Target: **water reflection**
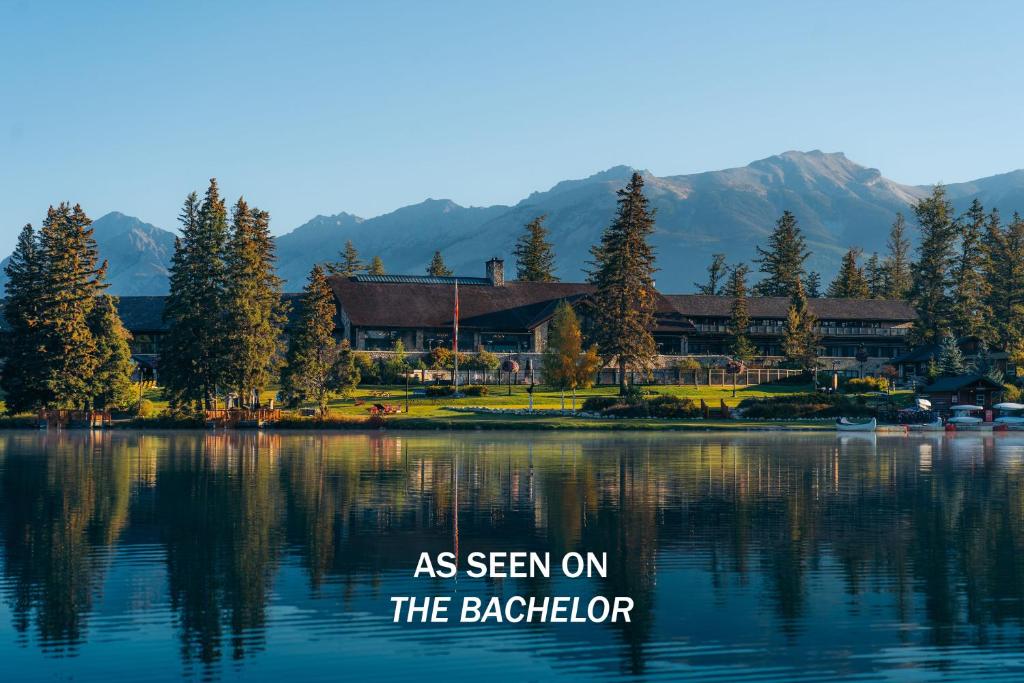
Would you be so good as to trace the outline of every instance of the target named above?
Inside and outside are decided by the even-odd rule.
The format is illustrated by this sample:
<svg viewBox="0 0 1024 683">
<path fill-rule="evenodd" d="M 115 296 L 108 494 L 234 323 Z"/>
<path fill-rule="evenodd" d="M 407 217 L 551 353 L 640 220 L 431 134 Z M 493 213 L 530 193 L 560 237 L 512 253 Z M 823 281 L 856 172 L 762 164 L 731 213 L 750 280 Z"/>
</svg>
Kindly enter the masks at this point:
<svg viewBox="0 0 1024 683">
<path fill-rule="evenodd" d="M 170 657 L 178 663 L 167 675 L 275 677 L 284 669 L 332 678 L 343 665 L 355 674 L 416 672 L 468 678 L 481 658 L 510 664 L 490 677 L 516 678 L 528 661 L 535 674 L 790 678 L 803 669 L 828 678 L 907 671 L 965 676 L 1019 674 L 1024 596 L 1024 438 L 1001 436 L 586 435 L 252 434 L 36 434 L 0 434 L 0 533 L 2 541 L 0 660 L 42 676 L 104 677 L 115 663 L 101 658 L 130 636 L 141 643 L 131 655 L 121 650 L 117 666 Z M 390 624 L 390 595 L 445 593 L 454 589 L 481 595 L 626 594 L 636 601 L 631 624 L 423 627 Z M 514 550 L 608 552 L 609 576 L 568 586 L 563 578 L 448 582 L 411 578 L 420 551 L 455 550 L 464 558 L 471 551 Z M 399 646 L 409 649 L 410 662 L 380 654 Z"/>
</svg>

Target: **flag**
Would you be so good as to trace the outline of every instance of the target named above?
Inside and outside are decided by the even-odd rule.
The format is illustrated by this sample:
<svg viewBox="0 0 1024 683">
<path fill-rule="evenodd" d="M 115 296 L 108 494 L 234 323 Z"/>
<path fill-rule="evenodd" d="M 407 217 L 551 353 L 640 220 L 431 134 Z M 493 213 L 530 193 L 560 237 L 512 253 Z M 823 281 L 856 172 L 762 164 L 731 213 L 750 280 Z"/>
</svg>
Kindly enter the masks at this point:
<svg viewBox="0 0 1024 683">
<path fill-rule="evenodd" d="M 453 333 L 453 352 L 457 359 L 458 349 L 459 317 L 459 303 L 458 284 L 456 279 L 455 285 L 454 306 L 454 311 L 453 318 L 454 322 Z"/>
<path fill-rule="evenodd" d="M 455 293 L 453 323 L 453 361 L 454 365 L 453 378 L 453 382 L 456 396 L 458 393 L 458 341 L 459 319 L 459 307 L 458 282 L 456 278 L 455 285 Z"/>
</svg>

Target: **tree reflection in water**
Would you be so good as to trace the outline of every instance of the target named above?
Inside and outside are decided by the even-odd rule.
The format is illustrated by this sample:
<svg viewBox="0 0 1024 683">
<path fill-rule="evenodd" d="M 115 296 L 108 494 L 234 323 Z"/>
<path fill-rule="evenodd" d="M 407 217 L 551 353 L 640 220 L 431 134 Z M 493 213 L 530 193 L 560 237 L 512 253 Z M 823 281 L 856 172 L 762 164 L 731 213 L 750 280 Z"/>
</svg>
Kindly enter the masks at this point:
<svg viewBox="0 0 1024 683">
<path fill-rule="evenodd" d="M 567 551 L 609 553 L 609 577 L 580 584 L 579 591 L 634 598 L 632 623 L 582 627 L 569 637 L 619 642 L 619 670 L 633 675 L 646 672 L 653 644 L 677 637 L 699 642 L 702 625 L 689 622 L 675 594 L 709 589 L 726 631 L 753 618 L 730 603 L 737 591 L 760 586 L 757 610 L 770 615 L 769 628 L 782 634 L 784 645 L 798 651 L 802 639 L 825 627 L 815 602 L 839 599 L 849 619 L 926 626 L 921 632 L 896 628 L 888 645 L 986 645 L 1004 625 L 1020 629 L 1024 615 L 1023 441 L 1010 437 L 823 437 L 702 435 L 347 434 L 141 433 L 0 434 L 0 525 L 4 598 L 23 647 L 34 641 L 46 653 L 73 654 L 89 640 L 89 623 L 117 550 L 148 543 L 158 547 L 181 660 L 207 668 L 226 658 L 242 660 L 268 648 L 266 634 L 274 629 L 272 601 L 315 600 L 325 609 L 346 613 L 360 595 L 380 616 L 390 616 L 389 596 L 379 588 L 386 576 L 410 577 L 420 553 L 459 549 L 461 567 L 470 551 L 536 550 L 558 558 Z M 484 592 L 544 596 L 565 592 L 564 580 L 539 578 L 483 582 Z M 287 562 L 302 568 L 307 581 L 305 597 L 277 591 L 275 584 Z M 409 580 L 406 585 L 424 594 L 450 590 L 449 581 Z M 681 571 L 700 571 L 701 582 L 681 583 Z M 885 597 L 885 615 L 867 604 Z M 837 597 L 825 584 L 833 577 L 841 588 Z M 337 604 L 327 596 L 333 585 L 341 588 Z"/>
</svg>

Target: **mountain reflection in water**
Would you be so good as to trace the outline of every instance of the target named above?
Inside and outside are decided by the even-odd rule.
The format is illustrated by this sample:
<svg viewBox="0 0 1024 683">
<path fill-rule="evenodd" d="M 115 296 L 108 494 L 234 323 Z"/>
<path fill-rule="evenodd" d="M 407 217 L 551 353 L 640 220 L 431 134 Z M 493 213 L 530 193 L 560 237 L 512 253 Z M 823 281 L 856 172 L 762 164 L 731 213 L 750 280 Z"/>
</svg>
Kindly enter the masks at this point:
<svg viewBox="0 0 1024 683">
<path fill-rule="evenodd" d="M 54 433 L 0 432 L 0 679 L 233 678 L 425 679 L 662 678 L 726 679 L 1024 677 L 1024 437 L 996 436 L 557 434 Z M 629 596 L 636 602 L 629 624 L 392 624 L 391 595 Z M 608 553 L 608 578 L 455 579 L 412 578 L 420 552 L 452 551 L 464 558 L 470 551 L 550 551 L 554 563 L 567 551 Z"/>
</svg>

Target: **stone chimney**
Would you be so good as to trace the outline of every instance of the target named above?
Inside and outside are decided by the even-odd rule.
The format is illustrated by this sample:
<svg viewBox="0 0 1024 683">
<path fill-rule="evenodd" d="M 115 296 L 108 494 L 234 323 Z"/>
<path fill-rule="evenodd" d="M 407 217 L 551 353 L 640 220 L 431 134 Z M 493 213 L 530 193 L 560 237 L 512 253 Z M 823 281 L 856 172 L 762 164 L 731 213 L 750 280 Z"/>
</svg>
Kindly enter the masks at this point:
<svg viewBox="0 0 1024 683">
<path fill-rule="evenodd" d="M 504 286 L 504 260 L 494 257 L 486 262 L 486 275 L 492 286 L 499 287 Z"/>
</svg>

